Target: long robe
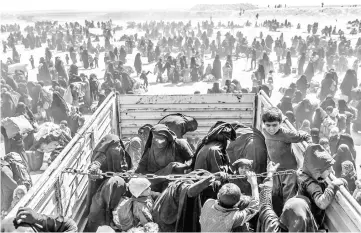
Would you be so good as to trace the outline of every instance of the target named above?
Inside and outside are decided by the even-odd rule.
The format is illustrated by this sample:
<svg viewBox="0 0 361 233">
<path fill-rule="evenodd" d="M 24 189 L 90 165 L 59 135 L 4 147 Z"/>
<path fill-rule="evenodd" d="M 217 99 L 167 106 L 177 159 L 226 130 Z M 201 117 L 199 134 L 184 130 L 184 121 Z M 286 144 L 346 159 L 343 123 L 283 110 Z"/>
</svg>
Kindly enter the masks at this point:
<svg viewBox="0 0 361 233">
<path fill-rule="evenodd" d="M 64 120 L 68 121 L 69 115 L 68 117 L 69 110 L 67 105 L 65 101 L 60 95 L 58 92 L 54 92 L 53 95 L 53 100 L 50 108 L 50 112 L 54 120 L 54 123 L 58 124 L 62 121 Z"/>
<path fill-rule="evenodd" d="M 100 170 L 103 172 L 125 172 L 132 168 L 131 159 L 129 155 L 125 150 L 123 143 L 117 135 L 109 134 L 102 138 L 102 139 L 98 144 L 94 150 L 91 159 L 91 163 L 97 160 L 100 165 Z M 89 181 L 87 199 L 87 204 L 86 215 L 89 213 L 90 209 L 91 202 L 94 195 L 97 191 L 99 187 L 105 179 L 90 180 Z M 120 143 L 120 147 L 119 150 L 116 150 L 115 147 L 117 143 Z"/>
<path fill-rule="evenodd" d="M 85 229 L 86 232 L 95 232 L 99 226 L 107 225 L 109 226 L 113 219 L 112 211 L 115 209 L 121 198 L 125 194 L 126 190 L 126 184 L 124 180 L 120 177 L 111 177 L 103 182 L 92 199 L 87 225 Z"/>
<path fill-rule="evenodd" d="M 213 63 L 213 66 L 212 73 L 216 80 L 222 79 L 222 72 L 221 63 L 219 59 L 219 57 L 217 60 L 217 56 Z"/>
</svg>

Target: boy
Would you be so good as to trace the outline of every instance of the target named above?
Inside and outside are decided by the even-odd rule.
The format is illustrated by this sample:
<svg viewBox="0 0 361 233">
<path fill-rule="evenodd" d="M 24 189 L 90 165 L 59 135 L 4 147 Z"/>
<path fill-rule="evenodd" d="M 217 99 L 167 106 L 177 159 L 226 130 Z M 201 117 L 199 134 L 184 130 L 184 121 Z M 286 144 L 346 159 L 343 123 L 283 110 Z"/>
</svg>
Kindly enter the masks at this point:
<svg viewBox="0 0 361 233">
<path fill-rule="evenodd" d="M 33 55 L 32 54 L 29 60 L 31 64 L 33 70 L 35 68 Z"/>
<path fill-rule="evenodd" d="M 149 84 L 148 83 L 148 79 L 147 75 L 152 72 L 148 71 L 147 73 L 143 70 L 141 74 L 140 79 L 144 80 L 144 85 L 145 89 L 147 89 Z"/>
<path fill-rule="evenodd" d="M 292 143 L 298 143 L 304 141 L 312 143 L 310 135 L 306 133 L 293 132 L 281 126 L 282 118 L 282 113 L 277 107 L 271 107 L 265 111 L 262 117 L 263 125 L 264 123 L 263 133 L 264 135 L 268 153 L 271 161 L 280 164 L 278 171 L 282 171 L 290 169 L 298 170 L 297 161 L 292 149 Z M 295 195 L 297 191 L 297 187 L 296 183 L 297 177 L 295 173 L 291 174 L 287 174 L 275 176 L 273 190 L 275 211 L 278 215 L 282 212 L 283 205 L 287 200 Z"/>
<path fill-rule="evenodd" d="M 241 198 L 241 191 L 237 185 L 230 183 L 223 185 L 219 191 L 217 196 L 217 200 L 212 199 L 208 199 L 204 204 L 201 211 L 200 221 L 201 227 L 201 232 L 232 232 L 232 230 L 247 223 L 259 210 L 259 197 L 257 179 L 253 172 L 247 172 L 248 181 L 251 185 L 252 189 L 252 199 L 249 204 L 248 207 L 243 210 L 240 210 L 236 207 L 239 205 Z"/>
</svg>

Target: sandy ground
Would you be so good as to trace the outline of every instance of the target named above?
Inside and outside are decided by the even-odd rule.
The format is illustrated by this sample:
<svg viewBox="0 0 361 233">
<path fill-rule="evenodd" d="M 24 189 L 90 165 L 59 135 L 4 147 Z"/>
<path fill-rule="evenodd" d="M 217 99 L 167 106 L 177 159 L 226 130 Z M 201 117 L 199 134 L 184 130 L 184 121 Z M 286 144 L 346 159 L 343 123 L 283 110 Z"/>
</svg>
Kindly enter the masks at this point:
<svg viewBox="0 0 361 233">
<path fill-rule="evenodd" d="M 308 23 L 319 22 L 319 30 L 327 25 L 337 25 L 337 29 L 342 28 L 347 32 L 346 36 L 351 39 L 353 46 L 356 42 L 359 35 L 355 36 L 348 35 L 349 30 L 346 30 L 346 24 L 347 20 L 353 20 L 357 18 L 352 15 L 346 15 L 337 21 L 329 16 L 308 16 L 303 15 L 299 16 L 295 15 L 292 17 L 289 15 L 281 16 L 276 18 L 283 22 L 286 17 L 294 26 L 301 22 L 301 29 L 297 30 L 296 27 L 289 29 L 282 29 L 277 32 L 270 32 L 265 28 L 256 28 L 252 27 L 240 29 L 236 29 L 230 32 L 235 35 L 237 30 L 241 30 L 247 37 L 250 43 L 254 37 L 258 37 L 261 31 L 263 31 L 264 39 L 269 33 L 275 40 L 283 32 L 285 41 L 289 47 L 291 44 L 291 38 L 295 35 L 307 36 L 306 28 Z M 156 77 L 149 73 L 148 77 L 150 85 L 146 95 L 163 94 L 192 94 L 196 91 L 200 91 L 203 94 L 207 93 L 207 89 L 211 88 L 212 84 L 203 82 L 173 84 L 169 83 L 155 84 Z M 291 82 L 295 82 L 299 76 L 294 74 L 285 77 L 281 74 L 277 73 L 278 67 L 275 53 L 272 52 L 270 58 L 273 61 L 276 72 L 274 75 L 274 90 L 271 99 L 274 104 L 278 104 L 282 96 L 278 90 L 282 87 L 288 87 Z M 242 86 L 246 88 L 251 88 L 252 84 L 251 79 L 250 61 L 247 61 L 244 57 L 233 61 L 234 66 L 233 71 L 233 78 L 239 80 Z M 45 46 L 34 50 L 24 49 L 23 45 L 18 45 L 17 49 L 21 56 L 21 62 L 30 64 L 29 59 L 32 54 L 34 57 L 36 68 L 29 71 L 29 80 L 36 81 L 37 68 L 40 57 L 45 57 Z M 84 73 L 88 75 L 95 73 L 101 81 L 104 75 L 105 67 L 103 60 L 105 53 L 101 53 L 99 59 L 99 68 L 86 70 L 82 67 L 82 63 L 78 62 L 79 73 Z M 248 19 L 254 22 L 254 14 L 247 12 L 246 15 L 240 18 L 234 18 L 214 19 L 216 26 L 219 20 L 225 22 L 232 20 L 236 23 L 242 25 Z M 142 57 L 143 66 L 143 70 L 149 70 L 153 72 L 155 63 L 147 64 L 147 57 Z M 361 171 L 360 167 L 361 161 L 360 155 L 361 151 L 361 146 L 357 146 L 357 168 L 359 177 L 361 177 Z M 135 54 L 138 52 L 135 48 L 132 55 L 127 55 L 127 61 L 126 65 L 133 66 Z M 117 32 L 115 36 L 118 40 L 122 34 L 135 34 L 136 30 L 127 30 L 125 31 Z M 276 14 L 268 12 L 265 16 L 260 15 L 259 21 L 263 21 L 266 19 L 272 19 Z M 66 53 L 53 51 L 53 57 L 59 56 L 64 62 Z M 12 57 L 12 53 L 9 49 L 6 54 L 1 52 L 1 59 L 5 61 L 7 57 Z M 209 55 L 205 55 L 205 67 L 213 62 Z M 323 77 L 323 73 L 319 73 L 313 78 L 320 81 Z M 292 59 L 293 67 L 297 68 L 297 56 Z M 36 181 L 42 172 L 31 175 Z M 113 24 L 125 25 L 124 21 L 113 21 Z M 220 29 L 220 30 L 223 36 L 229 29 Z M 344 73 L 339 74 L 340 79 L 344 78 Z M 193 26 L 196 26 L 197 21 L 192 20 Z M 355 58 L 351 58 L 349 62 L 350 66 Z M 360 80 L 361 75 L 359 68 L 358 76 Z M 222 68 L 226 60 L 222 59 Z M 114 43 L 118 46 L 124 42 Z M 101 38 L 100 46 L 104 44 Z M 137 34 L 143 35 L 142 31 Z M 41 170 L 46 168 L 45 164 Z M 6 35 L 1 36 L 2 40 Z M 219 29 L 215 29 L 215 34 Z M 97 44 L 93 42 L 93 47 Z M 314 95 L 310 97 L 314 100 Z M 285 63 L 284 59 L 281 63 Z"/>
</svg>

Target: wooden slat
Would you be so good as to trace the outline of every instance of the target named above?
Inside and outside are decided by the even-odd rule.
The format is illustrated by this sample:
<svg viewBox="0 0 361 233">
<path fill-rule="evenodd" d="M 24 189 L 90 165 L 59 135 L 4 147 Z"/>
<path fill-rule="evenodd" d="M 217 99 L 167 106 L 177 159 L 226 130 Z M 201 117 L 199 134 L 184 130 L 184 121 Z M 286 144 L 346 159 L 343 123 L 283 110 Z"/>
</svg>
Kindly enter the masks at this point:
<svg viewBox="0 0 361 233">
<path fill-rule="evenodd" d="M 145 105 L 137 104 L 120 104 L 120 106 L 126 106 L 126 108 L 122 107 L 121 112 L 125 112 L 148 111 L 152 111 L 156 112 L 160 111 L 169 112 L 193 112 L 203 110 L 210 111 L 214 110 L 219 111 L 225 111 L 228 109 L 232 109 L 237 110 L 238 108 L 247 109 L 253 109 L 253 102 L 243 102 L 241 103 L 205 103 L 201 104 L 179 103 L 170 103 Z"/>
<path fill-rule="evenodd" d="M 234 112 L 230 111 L 216 112 L 218 111 L 201 111 L 203 112 L 187 113 L 182 112 L 184 115 L 196 118 L 198 120 L 196 121 L 201 121 L 200 119 L 233 119 L 248 118 L 252 118 L 253 120 L 253 112 L 251 111 Z M 164 117 L 169 115 L 171 113 L 167 112 L 160 112 L 157 114 L 151 111 L 151 115 L 145 113 L 141 115 L 139 111 L 135 113 L 122 113 L 120 117 L 124 120 L 154 120 L 158 121 Z M 178 113 L 180 112 L 176 112 L 174 113 Z"/>
<path fill-rule="evenodd" d="M 229 103 L 254 102 L 254 94 L 208 94 L 206 95 L 132 95 L 122 96 L 119 98 L 119 102 L 121 105 L 126 104 L 126 105 L 133 104 L 146 104 L 146 105 L 158 103 L 175 104 L 179 104 L 186 103 L 191 104 L 214 103 Z"/>
</svg>

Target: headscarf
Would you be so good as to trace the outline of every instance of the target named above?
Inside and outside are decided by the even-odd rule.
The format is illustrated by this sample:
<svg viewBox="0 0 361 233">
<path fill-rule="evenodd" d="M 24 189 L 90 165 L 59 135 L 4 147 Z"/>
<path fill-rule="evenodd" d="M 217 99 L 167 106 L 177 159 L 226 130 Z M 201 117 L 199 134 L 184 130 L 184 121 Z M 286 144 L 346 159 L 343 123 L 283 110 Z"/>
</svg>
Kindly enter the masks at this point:
<svg viewBox="0 0 361 233">
<path fill-rule="evenodd" d="M 282 227 L 288 230 L 288 232 L 317 232 L 317 224 L 314 218 L 310 208 L 310 202 L 308 198 L 299 194 L 298 196 L 288 199 L 285 204 L 283 208 L 282 214 L 280 217 L 280 223 Z"/>
<path fill-rule="evenodd" d="M 147 189 L 151 186 L 151 184 L 149 180 L 145 178 L 132 178 L 128 183 L 129 190 L 132 195 L 137 198 Z"/>
<path fill-rule="evenodd" d="M 285 114 L 285 115 L 291 124 L 294 124 L 296 120 L 295 117 L 294 113 L 291 111 L 287 111 Z"/>
<path fill-rule="evenodd" d="M 293 99 L 292 98 L 292 103 L 295 103 L 296 104 L 302 101 L 303 100 L 303 96 L 301 91 L 297 90 L 295 93 L 295 95 Z"/>
<path fill-rule="evenodd" d="M 335 163 L 333 166 L 335 172 L 335 176 L 337 177 L 341 177 L 342 168 L 341 164 L 345 161 L 351 161 L 354 165 L 355 163 L 355 159 L 351 152 L 349 148 L 346 144 L 342 144 L 338 147 L 336 155 L 334 155 Z"/>
<path fill-rule="evenodd" d="M 329 154 L 321 145 L 317 144 L 313 144 L 308 147 L 305 152 L 303 167 L 302 169 L 304 173 L 311 177 L 315 180 L 319 180 L 321 174 L 335 163 L 335 160 Z"/>
<path fill-rule="evenodd" d="M 131 159 L 128 153 L 126 152 L 125 147 L 122 141 L 119 137 L 119 136 L 113 134 L 109 134 L 105 136 L 104 136 L 100 142 L 98 144 L 94 150 L 93 153 L 91 160 L 92 161 L 96 160 L 100 155 L 101 157 L 101 153 L 106 153 L 109 148 L 114 145 L 118 143 L 119 143 L 121 147 L 124 151 L 127 163 L 128 163 L 128 169 L 132 168 Z M 117 161 L 117 160 L 112 157 L 114 156 L 108 156 L 107 159 L 108 169 L 106 170 L 110 171 L 114 171 L 113 167 L 113 163 Z"/>
<path fill-rule="evenodd" d="M 53 93 L 53 97 L 51 107 L 51 109 L 58 108 L 59 108 L 65 111 L 65 112 L 69 112 L 69 110 L 68 106 L 66 102 L 60 94 L 60 93 L 56 91 L 54 92 Z"/>
<path fill-rule="evenodd" d="M 104 181 L 98 189 L 96 193 L 93 197 L 88 218 L 88 229 L 86 230 L 95 232 L 97 228 L 102 225 L 110 225 L 113 218 L 112 211 L 115 209 L 121 198 L 126 192 L 126 184 L 124 180 L 120 177 L 115 176 L 108 179 Z"/>
<path fill-rule="evenodd" d="M 15 112 L 15 102 L 10 92 L 5 92 L 1 94 L 2 99 L 2 103 L 1 108 L 2 113 L 1 117 L 3 118 L 8 117 L 13 117 L 13 115 Z"/>
<path fill-rule="evenodd" d="M 224 146 L 223 146 L 222 150 L 223 154 L 226 154 L 227 140 L 235 141 L 236 137 L 236 132 L 232 126 L 231 124 L 221 121 L 217 121 L 210 129 L 206 136 L 202 139 L 201 143 L 198 146 L 195 153 L 193 154 L 195 155 L 194 162 L 196 161 L 196 158 L 200 150 L 207 144 L 213 141 L 218 141 L 222 142 Z"/>
<path fill-rule="evenodd" d="M 317 108 L 315 111 L 315 113 L 313 119 L 312 126 L 313 128 L 317 128 L 320 129 L 322 123 L 327 116 L 328 116 L 326 112 L 321 108 Z"/>
</svg>

